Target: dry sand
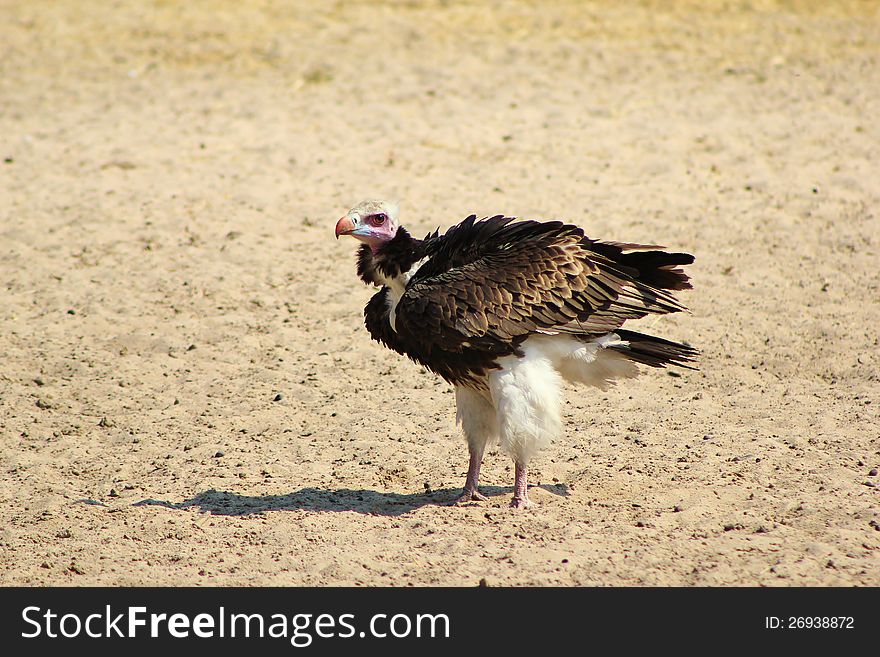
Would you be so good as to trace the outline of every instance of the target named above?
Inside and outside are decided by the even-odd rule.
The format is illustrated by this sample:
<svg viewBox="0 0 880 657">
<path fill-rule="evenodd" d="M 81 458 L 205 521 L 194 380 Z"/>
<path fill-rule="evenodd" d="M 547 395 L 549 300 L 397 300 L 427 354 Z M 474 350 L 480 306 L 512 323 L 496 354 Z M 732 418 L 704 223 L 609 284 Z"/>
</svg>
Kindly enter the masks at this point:
<svg viewBox="0 0 880 657">
<path fill-rule="evenodd" d="M 311 2 L 4 1 L 0 6 L 0 450 L 0 585 L 476 585 L 482 577 L 491 585 L 880 585 L 880 458 L 880 278 L 880 16 L 875 2 Z M 531 510 L 509 510 L 513 468 L 503 453 L 488 454 L 483 474 L 491 502 L 458 508 L 444 505 L 458 493 L 468 464 L 449 385 L 369 340 L 361 319 L 370 291 L 354 276 L 354 240 L 333 240 L 334 221 L 354 203 L 374 195 L 400 198 L 403 221 L 417 233 L 451 225 L 470 213 L 567 219 L 597 238 L 654 242 L 695 253 L 694 291 L 683 295 L 694 315 L 665 317 L 649 326 L 658 335 L 690 342 L 704 351 L 699 372 L 651 371 L 610 391 L 567 390 L 566 435 L 534 461 Z"/>
</svg>

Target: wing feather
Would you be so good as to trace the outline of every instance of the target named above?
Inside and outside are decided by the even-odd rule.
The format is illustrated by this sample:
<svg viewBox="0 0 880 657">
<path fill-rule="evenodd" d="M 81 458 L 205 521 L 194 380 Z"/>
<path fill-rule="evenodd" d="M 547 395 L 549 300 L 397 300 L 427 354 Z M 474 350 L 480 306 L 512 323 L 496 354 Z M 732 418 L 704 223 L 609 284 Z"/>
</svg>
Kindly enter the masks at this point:
<svg viewBox="0 0 880 657">
<path fill-rule="evenodd" d="M 625 321 L 652 313 L 663 314 L 685 309 L 669 292 L 639 279 L 669 281 L 683 289 L 688 279 L 676 266 L 693 261 L 689 254 L 671 254 L 656 250 L 655 246 L 595 241 L 586 238 L 580 228 L 556 222 L 519 221 L 500 216 L 478 221 L 473 215 L 434 242 L 431 257 L 410 282 L 396 307 L 396 329 L 410 338 L 419 340 L 420 349 L 459 352 L 476 344 L 490 350 L 509 349 L 534 331 L 603 334 L 620 327 Z M 643 273 L 639 266 L 653 268 Z"/>
</svg>

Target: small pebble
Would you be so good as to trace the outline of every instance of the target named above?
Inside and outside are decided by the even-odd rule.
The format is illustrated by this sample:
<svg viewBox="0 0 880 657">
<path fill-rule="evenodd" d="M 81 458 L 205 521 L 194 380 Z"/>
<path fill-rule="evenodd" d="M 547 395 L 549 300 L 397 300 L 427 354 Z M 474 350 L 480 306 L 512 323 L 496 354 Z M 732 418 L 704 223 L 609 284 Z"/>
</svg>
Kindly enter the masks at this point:
<svg viewBox="0 0 880 657">
<path fill-rule="evenodd" d="M 214 458 L 220 458 L 224 456 L 225 456 L 225 452 L 221 451 L 217 451 L 214 456 L 216 457 Z"/>
<path fill-rule="evenodd" d="M 283 395 L 281 393 L 277 393 L 273 399 L 273 401 L 280 401 L 283 399 Z"/>
<path fill-rule="evenodd" d="M 878 472 L 878 468 L 874 468 L 870 470 L 868 474 L 870 476 L 877 476 Z"/>
</svg>

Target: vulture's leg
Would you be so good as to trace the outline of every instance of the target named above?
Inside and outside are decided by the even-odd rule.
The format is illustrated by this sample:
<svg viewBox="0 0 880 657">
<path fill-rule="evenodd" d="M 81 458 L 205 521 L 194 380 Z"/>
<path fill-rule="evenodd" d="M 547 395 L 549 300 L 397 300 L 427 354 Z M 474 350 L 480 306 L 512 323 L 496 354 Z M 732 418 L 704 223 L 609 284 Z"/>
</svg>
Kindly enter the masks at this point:
<svg viewBox="0 0 880 657">
<path fill-rule="evenodd" d="M 530 505 L 527 492 L 527 466 L 534 454 L 561 433 L 562 426 L 560 405 L 562 378 L 553 363 L 553 353 L 544 341 L 531 342 L 527 340 L 522 346 L 523 355 L 506 357 L 499 360 L 500 369 L 492 371 L 489 376 L 491 395 L 497 405 L 501 448 L 513 457 L 515 465 L 514 495 L 510 507 L 522 508 Z"/>
<path fill-rule="evenodd" d="M 514 495 L 510 505 L 513 508 L 524 508 L 531 505 L 528 495 L 527 488 L 527 467 L 525 464 L 515 463 L 515 472 Z"/>
<path fill-rule="evenodd" d="M 455 387 L 457 413 L 457 420 L 461 425 L 468 443 L 469 457 L 469 465 L 464 490 L 454 503 L 460 504 L 476 500 L 483 501 L 487 499 L 478 489 L 481 464 L 486 444 L 498 434 L 496 413 L 487 393 L 460 386 Z"/>
<path fill-rule="evenodd" d="M 463 492 L 455 501 L 456 505 L 472 501 L 485 501 L 489 499 L 478 490 L 479 476 L 485 444 L 475 445 L 469 441 L 469 466 L 466 478 L 465 486 Z"/>
</svg>

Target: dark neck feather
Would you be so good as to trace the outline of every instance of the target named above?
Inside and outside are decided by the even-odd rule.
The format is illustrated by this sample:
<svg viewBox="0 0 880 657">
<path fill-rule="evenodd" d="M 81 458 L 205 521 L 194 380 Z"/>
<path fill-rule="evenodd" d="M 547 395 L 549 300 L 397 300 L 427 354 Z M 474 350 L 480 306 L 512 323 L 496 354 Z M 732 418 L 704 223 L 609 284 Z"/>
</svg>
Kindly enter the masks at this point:
<svg viewBox="0 0 880 657">
<path fill-rule="evenodd" d="M 423 241 L 413 238 L 404 227 L 399 227 L 395 237 L 378 247 L 375 251 L 366 244 L 362 244 L 358 252 L 358 274 L 365 283 L 375 285 L 382 285 L 385 279 L 395 278 L 404 272 L 409 271 L 413 264 L 423 257 Z"/>
</svg>

